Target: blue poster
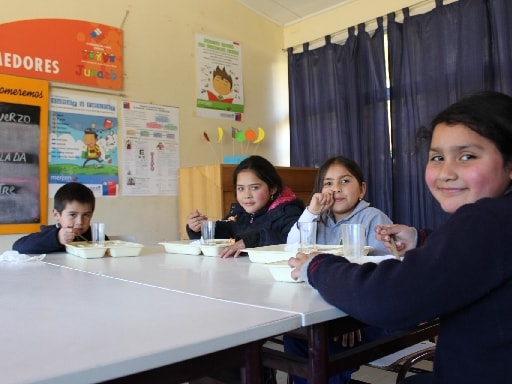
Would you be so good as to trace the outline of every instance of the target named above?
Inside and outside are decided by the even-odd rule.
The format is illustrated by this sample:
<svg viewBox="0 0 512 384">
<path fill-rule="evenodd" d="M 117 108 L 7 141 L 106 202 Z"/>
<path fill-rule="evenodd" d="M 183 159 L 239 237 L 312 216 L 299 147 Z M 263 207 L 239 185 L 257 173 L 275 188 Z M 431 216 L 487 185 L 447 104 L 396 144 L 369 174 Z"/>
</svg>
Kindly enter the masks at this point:
<svg viewBox="0 0 512 384">
<path fill-rule="evenodd" d="M 93 191 L 96 197 L 107 196 L 117 196 L 119 180 L 118 173 L 118 153 L 117 136 L 118 132 L 117 101 L 98 98 L 87 98 L 76 95 L 59 95 L 51 94 L 50 99 L 49 126 L 49 163 L 48 172 L 49 192 L 51 197 L 64 184 L 72 181 L 85 184 Z"/>
</svg>

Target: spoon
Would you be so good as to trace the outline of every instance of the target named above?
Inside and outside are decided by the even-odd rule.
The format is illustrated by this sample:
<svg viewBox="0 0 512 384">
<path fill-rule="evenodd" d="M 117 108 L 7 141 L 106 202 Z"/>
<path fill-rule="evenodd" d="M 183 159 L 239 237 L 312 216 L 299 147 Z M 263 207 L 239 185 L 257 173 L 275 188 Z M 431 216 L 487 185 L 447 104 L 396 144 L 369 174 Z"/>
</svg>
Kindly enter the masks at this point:
<svg viewBox="0 0 512 384">
<path fill-rule="evenodd" d="M 90 241 L 87 239 L 83 236 L 79 234 L 75 234 L 75 238 L 77 237 L 82 240 L 85 241 Z"/>
<path fill-rule="evenodd" d="M 400 256 L 396 246 L 395 240 L 393 236 L 390 237 L 391 248 L 392 252 L 396 259 L 400 260 Z"/>
</svg>

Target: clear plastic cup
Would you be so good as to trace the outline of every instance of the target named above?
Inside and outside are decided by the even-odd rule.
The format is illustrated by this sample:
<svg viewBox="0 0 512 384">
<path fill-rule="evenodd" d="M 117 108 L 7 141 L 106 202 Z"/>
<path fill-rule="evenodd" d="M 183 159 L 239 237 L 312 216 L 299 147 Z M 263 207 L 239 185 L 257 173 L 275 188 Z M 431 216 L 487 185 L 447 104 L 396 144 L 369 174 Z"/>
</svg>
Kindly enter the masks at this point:
<svg viewBox="0 0 512 384">
<path fill-rule="evenodd" d="M 201 225 L 202 243 L 205 244 L 215 244 L 215 227 L 216 221 L 208 220 L 207 221 L 203 221 Z"/>
<path fill-rule="evenodd" d="M 92 223 L 91 228 L 92 239 L 93 243 L 97 243 L 101 244 L 104 243 L 105 239 L 105 223 Z"/>
<path fill-rule="evenodd" d="M 299 222 L 298 226 L 300 234 L 300 252 L 307 253 L 311 253 L 316 251 L 317 222 Z"/>
<path fill-rule="evenodd" d="M 345 258 L 352 262 L 360 262 L 364 254 L 364 248 L 366 241 L 366 226 L 363 224 L 342 224 L 341 227 L 342 234 L 343 254 Z"/>
</svg>

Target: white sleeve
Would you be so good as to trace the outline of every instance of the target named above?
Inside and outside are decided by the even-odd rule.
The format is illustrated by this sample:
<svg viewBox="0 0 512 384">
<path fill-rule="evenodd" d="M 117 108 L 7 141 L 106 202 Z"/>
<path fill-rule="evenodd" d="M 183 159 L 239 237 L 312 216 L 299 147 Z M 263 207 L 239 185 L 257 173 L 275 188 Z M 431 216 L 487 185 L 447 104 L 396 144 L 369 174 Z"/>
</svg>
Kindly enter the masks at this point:
<svg viewBox="0 0 512 384">
<path fill-rule="evenodd" d="M 313 214 L 306 208 L 295 224 L 293 225 L 288 234 L 287 240 L 287 244 L 298 244 L 300 240 L 300 235 L 297 223 L 300 222 L 312 222 L 316 220 L 317 220 L 318 216 Z"/>
</svg>

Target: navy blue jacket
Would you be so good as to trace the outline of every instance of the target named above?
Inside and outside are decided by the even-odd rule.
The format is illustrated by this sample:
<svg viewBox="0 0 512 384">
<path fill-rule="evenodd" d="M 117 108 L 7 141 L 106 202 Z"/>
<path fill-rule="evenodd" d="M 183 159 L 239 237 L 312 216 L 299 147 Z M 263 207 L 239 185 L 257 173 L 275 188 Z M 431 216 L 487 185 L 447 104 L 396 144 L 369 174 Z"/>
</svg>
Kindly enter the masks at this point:
<svg viewBox="0 0 512 384">
<path fill-rule="evenodd" d="M 22 254 L 40 254 L 56 252 L 65 252 L 65 246 L 60 243 L 58 239 L 58 233 L 61 227 L 56 225 L 45 226 L 47 225 L 41 225 L 41 231 L 24 236 L 15 241 L 12 248 Z M 92 240 L 91 229 L 89 228 L 82 236 L 90 241 Z M 83 241 L 82 239 L 76 238 L 75 241 Z"/>
<path fill-rule="evenodd" d="M 215 234 L 215 238 L 222 239 L 226 239 L 233 238 L 237 241 L 241 239 L 244 241 L 245 247 L 250 248 L 261 246 L 286 243 L 287 235 L 291 228 L 298 219 L 305 208 L 304 203 L 296 197 L 290 189 L 285 188 L 281 194 L 275 201 L 271 201 L 268 205 L 259 211 L 253 214 L 247 213 L 239 203 L 232 203 L 229 213 L 221 220 L 216 222 Z M 190 239 L 199 239 L 202 233 L 192 231 L 187 225 L 187 233 Z"/>
<path fill-rule="evenodd" d="M 387 260 L 379 264 L 367 263 L 362 265 L 352 264 L 342 257 L 330 255 L 319 255 L 310 262 L 307 272 L 309 282 L 329 302 L 349 314 L 369 324 L 394 329 L 405 328 L 431 319 L 440 318 L 440 332 L 435 356 L 433 384 L 477 383 L 512 384 L 512 366 L 510 362 L 512 354 L 512 249 L 509 237 L 512 233 L 512 197 L 502 197 L 493 199 L 488 198 L 461 207 L 440 227 L 429 235 L 423 245 L 406 253 L 403 261 Z"/>
</svg>

